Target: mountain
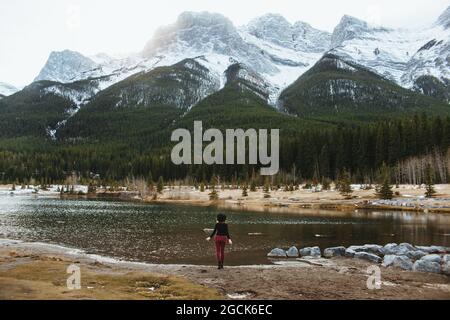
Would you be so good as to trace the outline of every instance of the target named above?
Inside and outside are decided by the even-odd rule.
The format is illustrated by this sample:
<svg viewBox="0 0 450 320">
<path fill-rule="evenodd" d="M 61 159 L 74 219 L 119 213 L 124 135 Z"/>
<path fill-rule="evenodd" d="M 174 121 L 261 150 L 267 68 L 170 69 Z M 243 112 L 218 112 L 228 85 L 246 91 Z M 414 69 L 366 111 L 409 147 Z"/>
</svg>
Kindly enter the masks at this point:
<svg viewBox="0 0 450 320">
<path fill-rule="evenodd" d="M 193 106 L 202 100 L 220 89 L 220 79 L 195 59 L 186 59 L 172 66 L 159 67 L 147 72 L 142 72 L 132 76 L 100 92 L 75 116 L 70 118 L 65 125 L 58 131 L 57 136 L 63 139 L 75 138 L 80 139 L 108 139 L 132 130 L 138 130 L 137 123 L 142 125 L 141 130 L 151 130 L 156 127 L 161 130 L 160 125 L 167 121 L 155 122 L 160 116 L 170 122 L 187 111 Z M 97 128 L 96 123 L 108 123 L 103 128 Z M 137 120 L 137 115 L 142 118 Z"/>
<path fill-rule="evenodd" d="M 309 52 L 322 53 L 328 50 L 331 36 L 328 32 L 321 31 L 304 22 L 297 22 L 294 24 L 289 23 L 283 16 L 276 14 L 267 14 L 263 16 L 255 19 L 246 26 L 241 30 L 257 38 L 282 47 L 302 52 Z"/>
<path fill-rule="evenodd" d="M 357 64 L 344 60 L 338 56 L 329 54 L 324 57 L 281 94 L 279 102 L 280 109 L 290 114 L 302 117 L 318 119 L 328 119 L 334 121 L 370 121 L 400 117 L 410 114 L 425 112 L 429 114 L 450 114 L 450 105 L 403 88 L 375 73 Z"/>
<path fill-rule="evenodd" d="M 66 50 L 61 52 L 52 52 L 43 68 L 35 79 L 35 81 L 46 80 L 51 80 L 57 82 L 71 82 L 89 77 L 91 71 L 97 67 L 97 64 L 92 60 L 77 52 Z"/>
<path fill-rule="evenodd" d="M 439 17 L 436 23 L 436 24 L 441 26 L 446 29 L 449 29 L 450 27 L 450 5 Z"/>
<path fill-rule="evenodd" d="M 371 25 L 354 17 L 344 16 L 339 24 L 335 29 L 332 36 L 330 53 L 338 56 L 347 61 L 351 61 L 363 66 L 387 78 L 408 89 L 415 89 L 424 93 L 433 92 L 420 87 L 425 80 L 432 76 L 439 82 L 439 86 L 446 86 L 450 77 L 450 30 L 448 26 L 450 7 L 439 17 L 437 22 L 426 28 L 419 30 L 391 29 Z M 427 76 L 419 81 L 416 81 L 423 76 Z M 426 86 L 432 86 L 432 82 Z"/>
<path fill-rule="evenodd" d="M 10 96 L 18 91 L 19 91 L 19 89 L 9 84 L 2 82 L 0 82 L 0 97 Z"/>
<path fill-rule="evenodd" d="M 44 137 L 47 136 L 54 138 L 55 131 L 71 117 L 77 113 L 83 105 L 87 103 L 92 96 L 99 92 L 98 85 L 100 79 L 94 79 L 79 81 L 67 84 L 51 81 L 37 81 L 26 87 L 13 95 L 4 98 L 0 100 L 0 121 L 4 129 L 0 134 L 2 136 L 27 136 L 32 135 Z"/>
</svg>

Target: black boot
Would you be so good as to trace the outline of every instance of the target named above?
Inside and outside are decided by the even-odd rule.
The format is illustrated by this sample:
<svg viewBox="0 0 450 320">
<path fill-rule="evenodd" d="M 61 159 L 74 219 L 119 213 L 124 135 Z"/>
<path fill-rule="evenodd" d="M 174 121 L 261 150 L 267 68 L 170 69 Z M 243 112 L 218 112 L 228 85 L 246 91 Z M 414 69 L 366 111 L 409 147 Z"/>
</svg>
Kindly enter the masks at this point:
<svg viewBox="0 0 450 320">
<path fill-rule="evenodd" d="M 220 262 L 218 264 L 218 268 L 219 270 L 222 269 L 222 266 Z"/>
</svg>

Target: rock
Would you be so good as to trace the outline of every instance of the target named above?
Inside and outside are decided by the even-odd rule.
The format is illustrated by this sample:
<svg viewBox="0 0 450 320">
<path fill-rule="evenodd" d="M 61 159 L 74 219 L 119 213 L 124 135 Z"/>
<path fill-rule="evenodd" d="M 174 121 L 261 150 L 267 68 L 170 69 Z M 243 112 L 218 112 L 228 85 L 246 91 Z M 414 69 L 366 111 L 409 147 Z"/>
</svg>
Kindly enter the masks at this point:
<svg viewBox="0 0 450 320">
<path fill-rule="evenodd" d="M 395 248 L 399 247 L 397 246 L 399 245 L 395 243 L 391 243 L 389 244 L 388 244 L 383 247 L 383 252 L 384 250 L 385 255 L 393 255 L 394 253 Z"/>
<path fill-rule="evenodd" d="M 450 275 L 450 261 L 445 263 L 444 262 L 442 269 L 442 273 L 448 275 Z"/>
<path fill-rule="evenodd" d="M 366 252 L 378 255 L 383 255 L 384 253 L 384 248 L 381 246 L 379 245 L 367 244 L 363 246 L 352 246 L 347 248 L 356 252 Z"/>
<path fill-rule="evenodd" d="M 440 273 L 441 269 L 439 264 L 435 262 L 432 262 L 424 260 L 419 260 L 415 262 L 413 266 L 413 270 L 417 272 L 436 273 Z"/>
<path fill-rule="evenodd" d="M 440 264 L 442 260 L 440 255 L 435 254 L 431 254 L 429 255 L 424 256 L 419 260 L 423 261 L 432 262 L 436 262 L 434 263 Z"/>
<path fill-rule="evenodd" d="M 416 251 L 417 249 L 412 245 L 408 243 L 401 243 L 399 246 L 407 248 L 410 251 Z"/>
<path fill-rule="evenodd" d="M 355 256 L 353 257 L 360 259 L 366 260 L 371 262 L 380 263 L 382 262 L 382 259 L 378 256 L 377 255 L 365 252 L 356 252 Z"/>
<path fill-rule="evenodd" d="M 290 248 L 286 253 L 289 258 L 295 258 L 299 257 L 299 250 L 294 246 Z"/>
<path fill-rule="evenodd" d="M 384 254 L 387 255 L 406 255 L 411 251 L 416 251 L 417 249 L 409 244 L 405 243 L 403 243 L 399 245 L 394 244 L 390 244 L 386 245 L 383 249 Z"/>
<path fill-rule="evenodd" d="M 321 251 L 319 247 L 309 247 L 299 250 L 300 256 L 304 257 L 308 256 L 317 257 L 321 257 Z"/>
<path fill-rule="evenodd" d="M 443 256 L 442 260 L 444 264 L 450 263 L 450 255 L 448 254 L 447 254 Z"/>
<path fill-rule="evenodd" d="M 345 252 L 345 257 L 352 258 L 355 256 L 356 253 L 357 252 L 351 249 L 347 248 Z"/>
<path fill-rule="evenodd" d="M 281 258 L 285 258 L 287 257 L 286 252 L 285 250 L 277 248 L 275 248 L 267 255 L 268 257 Z"/>
<path fill-rule="evenodd" d="M 386 255 L 383 260 L 382 266 L 387 267 L 393 267 L 400 268 L 404 270 L 412 270 L 413 268 L 413 263 L 410 258 L 406 256 Z"/>
<path fill-rule="evenodd" d="M 344 247 L 334 247 L 332 248 L 328 248 L 324 250 L 324 257 L 326 258 L 330 258 L 338 256 L 344 256 L 346 251 L 346 248 Z"/>
<path fill-rule="evenodd" d="M 425 252 L 429 254 L 446 253 L 448 252 L 448 248 L 441 246 L 417 246 L 417 250 L 418 249 Z"/>
<path fill-rule="evenodd" d="M 392 266 L 394 261 L 397 256 L 395 255 L 385 255 L 382 263 L 382 266 L 387 268 L 388 267 Z"/>
<path fill-rule="evenodd" d="M 423 257 L 427 255 L 428 254 L 420 250 L 416 251 L 409 251 L 407 254 L 407 256 L 411 259 L 415 260 L 419 260 Z"/>
</svg>

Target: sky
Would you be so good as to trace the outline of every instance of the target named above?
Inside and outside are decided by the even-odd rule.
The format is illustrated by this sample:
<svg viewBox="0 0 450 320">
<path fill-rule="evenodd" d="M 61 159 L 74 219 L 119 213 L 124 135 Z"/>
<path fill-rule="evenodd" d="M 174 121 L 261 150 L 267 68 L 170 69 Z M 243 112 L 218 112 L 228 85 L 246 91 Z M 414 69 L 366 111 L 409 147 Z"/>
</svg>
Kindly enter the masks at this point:
<svg viewBox="0 0 450 320">
<path fill-rule="evenodd" d="M 266 13 L 279 13 L 291 22 L 304 21 L 319 29 L 332 31 L 345 13 L 375 24 L 397 28 L 419 28 L 434 22 L 437 18 L 450 4 L 450 0 L 284 0 L 125 0 L 0 0 L 0 81 L 19 86 L 23 86 L 31 83 L 45 63 L 51 51 L 58 51 L 66 49 L 78 51 L 86 55 L 101 53 L 120 54 L 140 51 L 159 26 L 173 23 L 182 11 L 207 11 L 221 13 L 231 19 L 235 25 L 239 26 L 247 23 L 252 19 Z"/>
</svg>

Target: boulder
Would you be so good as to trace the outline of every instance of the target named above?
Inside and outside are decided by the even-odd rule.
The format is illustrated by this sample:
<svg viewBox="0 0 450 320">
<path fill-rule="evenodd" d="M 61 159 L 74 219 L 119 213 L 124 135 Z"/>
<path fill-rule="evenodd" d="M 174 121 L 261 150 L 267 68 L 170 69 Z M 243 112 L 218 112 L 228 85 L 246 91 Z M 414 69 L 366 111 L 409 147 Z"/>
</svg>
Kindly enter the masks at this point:
<svg viewBox="0 0 450 320">
<path fill-rule="evenodd" d="M 355 256 L 356 253 L 357 252 L 351 249 L 347 248 L 345 252 L 345 257 L 352 258 Z"/>
<path fill-rule="evenodd" d="M 409 251 L 407 254 L 408 257 L 413 260 L 419 260 L 423 257 L 427 255 L 428 254 L 420 250 L 417 251 Z"/>
<path fill-rule="evenodd" d="M 268 257 L 279 258 L 285 258 L 287 257 L 286 252 L 285 250 L 277 248 L 275 248 L 267 255 Z"/>
<path fill-rule="evenodd" d="M 417 246 L 417 250 L 418 249 L 427 253 L 430 254 L 446 253 L 448 252 L 448 248 L 441 246 Z"/>
<path fill-rule="evenodd" d="M 417 251 L 417 249 L 409 244 L 405 243 L 403 243 L 399 245 L 393 244 L 389 244 L 385 246 L 384 245 L 383 251 L 385 255 L 406 255 L 410 252 L 413 251 Z"/>
<path fill-rule="evenodd" d="M 306 247 L 308 248 L 304 248 L 299 251 L 300 255 L 300 256 L 304 257 L 308 256 L 317 257 L 321 257 L 321 251 L 319 247 Z"/>
<path fill-rule="evenodd" d="M 399 247 L 397 246 L 399 245 L 395 243 L 391 243 L 386 245 L 383 247 L 384 254 L 387 255 L 393 255 L 394 253 L 395 248 Z"/>
<path fill-rule="evenodd" d="M 286 253 L 286 255 L 290 258 L 295 258 L 299 257 L 299 250 L 294 246 L 290 248 Z"/>
<path fill-rule="evenodd" d="M 441 271 L 440 265 L 438 263 L 424 260 L 419 260 L 415 262 L 413 266 L 413 270 L 417 272 L 436 273 L 440 273 Z"/>
<path fill-rule="evenodd" d="M 356 252 L 366 252 L 378 255 L 383 255 L 384 253 L 384 248 L 381 246 L 379 245 L 367 244 L 363 246 L 352 246 L 347 248 Z"/>
<path fill-rule="evenodd" d="M 395 255 L 385 255 L 383 259 L 382 266 L 384 267 L 388 267 L 392 266 L 394 261 L 397 256 Z"/>
<path fill-rule="evenodd" d="M 432 262 L 436 262 L 434 263 L 440 264 L 442 260 L 440 255 L 436 254 L 431 254 L 429 255 L 424 256 L 419 260 L 423 261 Z"/>
<path fill-rule="evenodd" d="M 450 262 L 447 262 L 443 264 L 442 271 L 443 274 L 450 275 Z"/>
<path fill-rule="evenodd" d="M 324 257 L 326 258 L 330 258 L 338 256 L 344 256 L 346 251 L 346 248 L 344 247 L 334 247 L 332 248 L 328 248 L 324 250 Z"/>
<path fill-rule="evenodd" d="M 410 251 L 416 251 L 417 249 L 412 245 L 408 243 L 401 243 L 399 246 L 407 248 Z"/>
<path fill-rule="evenodd" d="M 382 266 L 385 267 L 393 267 L 400 268 L 404 270 L 412 270 L 413 268 L 413 263 L 411 259 L 406 256 L 386 255 L 383 260 Z"/>
<path fill-rule="evenodd" d="M 354 257 L 356 258 L 365 260 L 376 263 L 381 263 L 382 261 L 382 259 L 378 256 L 377 255 L 365 252 L 356 252 L 355 256 Z"/>
<path fill-rule="evenodd" d="M 443 256 L 442 260 L 444 264 L 449 263 L 450 263 L 450 255 L 448 254 L 447 254 Z"/>
</svg>

